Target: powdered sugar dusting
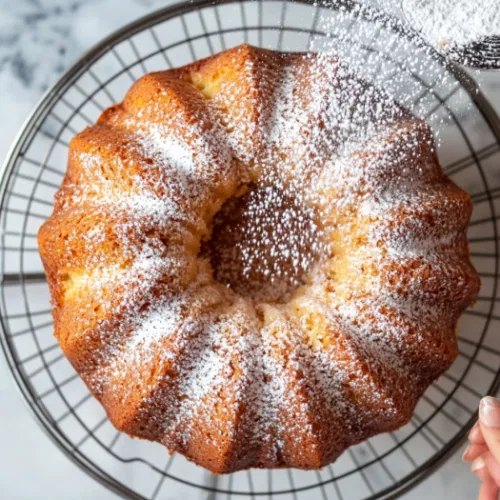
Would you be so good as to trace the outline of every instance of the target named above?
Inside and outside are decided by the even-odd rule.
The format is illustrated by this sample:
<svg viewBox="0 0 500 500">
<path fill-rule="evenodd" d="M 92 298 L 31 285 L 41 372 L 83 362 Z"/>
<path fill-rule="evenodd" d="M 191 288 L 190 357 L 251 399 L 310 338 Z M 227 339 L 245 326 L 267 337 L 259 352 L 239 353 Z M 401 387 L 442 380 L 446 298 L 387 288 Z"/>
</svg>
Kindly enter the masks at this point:
<svg viewBox="0 0 500 500">
<path fill-rule="evenodd" d="M 230 77 L 205 65 L 150 76 L 135 86 L 120 109 L 106 118 L 105 126 L 125 140 L 118 153 L 113 154 L 113 142 L 103 146 L 90 132 L 74 149 L 66 183 L 59 195 L 59 216 L 41 254 L 48 263 L 58 248 L 56 293 L 60 312 L 79 318 L 64 348 L 93 363 L 75 363 L 91 388 L 106 407 L 113 421 L 127 432 L 161 442 L 213 470 L 223 472 L 255 466 L 316 468 L 334 460 L 346 447 L 376 432 L 393 429 L 407 420 L 421 390 L 453 360 L 455 343 L 452 332 L 459 313 L 470 302 L 478 283 L 467 258 L 464 231 L 470 210 L 468 198 L 444 177 L 437 162 L 429 128 L 381 90 L 364 82 L 334 56 L 322 54 L 278 54 L 243 46 L 223 55 L 241 69 Z M 64 232 L 71 215 L 79 228 Z M 86 152 L 85 139 L 94 148 Z M 412 384 L 401 383 L 410 375 Z"/>
</svg>

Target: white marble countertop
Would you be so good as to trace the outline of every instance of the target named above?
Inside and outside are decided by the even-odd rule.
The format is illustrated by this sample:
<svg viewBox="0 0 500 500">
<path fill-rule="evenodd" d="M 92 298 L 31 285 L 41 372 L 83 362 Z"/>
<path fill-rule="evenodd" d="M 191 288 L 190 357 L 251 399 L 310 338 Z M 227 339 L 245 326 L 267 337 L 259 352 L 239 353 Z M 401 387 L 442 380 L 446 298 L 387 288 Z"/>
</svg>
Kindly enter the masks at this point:
<svg viewBox="0 0 500 500">
<path fill-rule="evenodd" d="M 0 0 L 0 163 L 4 159 L 17 132 L 45 89 L 53 83 L 61 72 L 85 50 L 118 27 L 168 3 L 161 0 L 55 0 Z M 87 476 L 62 454 L 50 440 L 36 425 L 16 391 L 3 360 L 0 356 L 0 497 L 7 499 L 100 499 L 115 498 L 115 495 Z M 403 497 L 409 499 L 439 499 L 443 498 L 474 499 L 479 483 L 460 460 L 463 447 L 437 472 Z M 477 75 L 484 84 L 484 88 L 491 101 L 500 109 L 500 75 Z"/>
</svg>

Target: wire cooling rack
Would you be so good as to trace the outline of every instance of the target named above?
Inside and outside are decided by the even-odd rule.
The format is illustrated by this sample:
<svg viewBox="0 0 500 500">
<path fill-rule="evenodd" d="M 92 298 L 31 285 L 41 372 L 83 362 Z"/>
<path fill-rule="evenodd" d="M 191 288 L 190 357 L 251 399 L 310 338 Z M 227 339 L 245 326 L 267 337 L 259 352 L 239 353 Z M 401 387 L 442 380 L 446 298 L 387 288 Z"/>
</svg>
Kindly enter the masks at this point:
<svg viewBox="0 0 500 500">
<path fill-rule="evenodd" d="M 94 478 L 124 497 L 156 499 L 230 499 L 237 498 L 330 499 L 389 498 L 402 493 L 435 469 L 458 446 L 474 420 L 480 396 L 495 391 L 499 384 L 500 348 L 499 272 L 500 148 L 500 121 L 472 80 L 456 67 L 447 67 L 436 53 L 425 49 L 394 21 L 346 0 L 327 3 L 272 1 L 242 2 L 197 0 L 161 10 L 128 26 L 103 41 L 71 68 L 43 99 L 23 128 L 7 160 L 0 188 L 1 268 L 0 300 L 1 344 L 17 385 L 39 424 L 67 456 Z M 335 464 L 320 471 L 248 471 L 216 477 L 176 455 L 169 456 L 161 445 L 133 439 L 116 431 L 61 352 L 53 336 L 49 295 L 37 249 L 36 236 L 39 225 L 51 214 L 53 197 L 63 178 L 69 139 L 96 119 L 105 107 L 120 100 L 133 81 L 146 72 L 183 64 L 243 42 L 282 50 L 320 50 L 355 51 L 365 78 L 397 92 L 414 113 L 426 118 L 440 137 L 439 157 L 448 175 L 472 194 L 474 209 L 469 235 L 473 261 L 482 279 L 482 292 L 475 307 L 463 314 L 459 332 L 460 355 L 453 367 L 429 388 L 421 400 L 410 423 L 397 432 L 378 436 L 347 451 Z"/>
</svg>

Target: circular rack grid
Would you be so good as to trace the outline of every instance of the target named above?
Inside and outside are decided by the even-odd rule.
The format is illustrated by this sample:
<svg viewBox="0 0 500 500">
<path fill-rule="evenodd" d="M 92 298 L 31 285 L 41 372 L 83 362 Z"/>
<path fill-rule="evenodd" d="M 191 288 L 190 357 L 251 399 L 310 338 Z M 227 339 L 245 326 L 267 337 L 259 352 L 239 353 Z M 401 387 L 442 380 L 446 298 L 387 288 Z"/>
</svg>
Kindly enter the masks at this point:
<svg viewBox="0 0 500 500">
<path fill-rule="evenodd" d="M 498 215 L 500 208 L 500 121 L 471 79 L 456 67 L 448 67 L 431 49 L 422 50 L 422 42 L 404 32 L 396 21 L 346 0 L 318 4 L 308 0 L 294 2 L 263 0 L 242 2 L 197 0 L 163 9 L 128 26 L 106 39 L 74 65 L 47 94 L 28 120 L 9 156 L 0 186 L 2 239 L 0 251 L 1 274 L 0 297 L 1 344 L 14 379 L 38 422 L 64 452 L 85 471 L 117 493 L 130 498 L 198 498 L 219 499 L 245 498 L 322 499 L 389 498 L 402 493 L 435 469 L 458 446 L 475 419 L 478 401 L 485 394 L 495 392 L 499 384 L 500 348 L 500 318 L 498 284 L 499 272 Z M 439 156 L 446 173 L 473 196 L 474 208 L 469 234 L 472 260 L 482 279 L 482 289 L 476 305 L 462 316 L 458 338 L 460 354 L 452 368 L 430 387 L 421 400 L 410 423 L 397 432 L 380 435 L 347 451 L 336 463 L 319 471 L 277 470 L 252 470 L 224 476 L 212 475 L 176 454 L 169 456 L 161 445 L 133 439 L 116 431 L 61 352 L 53 336 L 49 294 L 37 248 L 36 235 L 40 224 L 51 214 L 53 197 L 63 178 L 69 139 L 95 120 L 106 107 L 120 100 L 132 82 L 146 72 L 184 64 L 243 42 L 281 50 L 322 50 L 333 45 L 338 52 L 355 50 L 367 72 L 363 77 L 389 87 L 397 74 L 400 90 L 414 96 L 410 110 L 429 121 L 440 137 Z M 421 63 L 413 66 L 408 60 L 408 50 L 420 51 Z M 340 29 L 344 34 L 342 44 L 337 38 Z"/>
</svg>

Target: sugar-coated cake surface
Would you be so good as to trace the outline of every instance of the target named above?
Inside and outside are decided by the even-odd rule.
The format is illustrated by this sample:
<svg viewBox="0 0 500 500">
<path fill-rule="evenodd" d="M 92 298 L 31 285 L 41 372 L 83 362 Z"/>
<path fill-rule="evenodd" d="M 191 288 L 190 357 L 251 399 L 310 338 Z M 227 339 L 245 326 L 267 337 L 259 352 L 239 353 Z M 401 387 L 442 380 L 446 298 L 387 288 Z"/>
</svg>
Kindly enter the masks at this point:
<svg viewBox="0 0 500 500">
<path fill-rule="evenodd" d="M 97 123 L 71 141 L 67 173 L 56 198 L 53 214 L 39 231 L 39 247 L 53 298 L 55 331 L 62 349 L 117 428 L 133 436 L 156 441 L 217 473 L 253 467 L 318 468 L 335 460 L 348 447 L 375 434 L 396 429 L 407 422 L 423 390 L 449 367 L 457 355 L 455 331 L 458 318 L 478 293 L 479 280 L 470 262 L 466 231 L 471 212 L 471 199 L 441 172 L 429 127 L 377 89 L 358 79 L 336 58 L 319 54 L 279 53 L 243 45 L 187 66 L 146 75 L 133 85 L 123 102 L 106 110 Z"/>
</svg>

